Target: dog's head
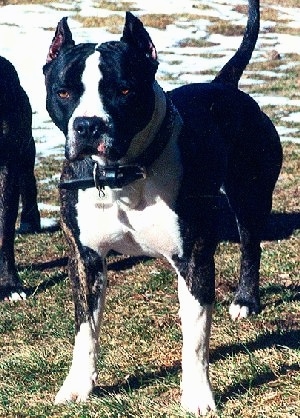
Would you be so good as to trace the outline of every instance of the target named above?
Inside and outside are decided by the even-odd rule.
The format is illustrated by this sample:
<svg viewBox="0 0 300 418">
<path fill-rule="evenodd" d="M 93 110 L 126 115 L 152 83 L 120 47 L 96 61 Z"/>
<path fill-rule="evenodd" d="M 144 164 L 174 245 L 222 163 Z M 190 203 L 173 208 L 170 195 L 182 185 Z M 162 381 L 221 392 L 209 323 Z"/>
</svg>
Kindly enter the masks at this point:
<svg viewBox="0 0 300 418">
<path fill-rule="evenodd" d="M 120 161 L 129 154 L 138 153 L 141 132 L 149 130 L 149 124 L 158 122 L 153 120 L 159 96 L 155 76 L 158 65 L 156 49 L 149 35 L 138 18 L 127 12 L 123 33 L 120 41 L 112 41 L 98 44 L 90 43 L 75 44 L 65 17 L 59 22 L 47 56 L 47 61 L 43 69 L 45 77 L 47 93 L 47 109 L 52 119 L 55 123 L 66 136 L 66 158 L 73 160 L 83 158 L 88 155 L 97 155 L 100 160 L 114 162 Z"/>
</svg>

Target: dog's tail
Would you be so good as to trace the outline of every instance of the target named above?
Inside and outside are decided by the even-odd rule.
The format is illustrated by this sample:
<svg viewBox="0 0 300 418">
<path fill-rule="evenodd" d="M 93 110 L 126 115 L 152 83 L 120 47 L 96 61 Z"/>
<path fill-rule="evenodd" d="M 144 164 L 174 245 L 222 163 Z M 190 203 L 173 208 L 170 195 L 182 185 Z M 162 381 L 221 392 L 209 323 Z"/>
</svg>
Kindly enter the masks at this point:
<svg viewBox="0 0 300 418">
<path fill-rule="evenodd" d="M 260 4 L 260 0 L 248 0 L 248 18 L 247 23 L 241 44 L 239 48 L 234 55 L 225 65 L 220 71 L 212 82 L 218 82 L 227 83 L 237 87 L 240 79 L 244 70 L 251 59 L 252 53 L 255 47 L 258 36 L 260 24 L 260 14 L 259 10 Z"/>
</svg>

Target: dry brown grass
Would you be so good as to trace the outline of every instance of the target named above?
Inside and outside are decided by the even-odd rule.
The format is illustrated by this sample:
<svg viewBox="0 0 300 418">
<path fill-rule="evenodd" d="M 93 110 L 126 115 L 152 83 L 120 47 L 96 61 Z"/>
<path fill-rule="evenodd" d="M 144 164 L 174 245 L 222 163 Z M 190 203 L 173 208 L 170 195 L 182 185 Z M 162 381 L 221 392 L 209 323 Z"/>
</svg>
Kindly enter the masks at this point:
<svg viewBox="0 0 300 418">
<path fill-rule="evenodd" d="M 298 0 L 280 0 L 280 2 L 276 0 L 262 0 L 261 2 L 261 6 L 263 7 L 266 5 L 274 6 L 287 7 L 299 7 L 299 3 Z"/>
<path fill-rule="evenodd" d="M 82 16 L 79 14 L 75 16 L 76 21 L 77 20 L 81 23 L 83 27 L 90 27 L 88 28 L 97 27 L 106 27 L 112 33 L 121 33 L 123 25 L 124 25 L 124 16 L 116 15 L 117 14 L 112 14 L 106 17 L 97 17 L 93 16 L 89 17 Z"/>
</svg>

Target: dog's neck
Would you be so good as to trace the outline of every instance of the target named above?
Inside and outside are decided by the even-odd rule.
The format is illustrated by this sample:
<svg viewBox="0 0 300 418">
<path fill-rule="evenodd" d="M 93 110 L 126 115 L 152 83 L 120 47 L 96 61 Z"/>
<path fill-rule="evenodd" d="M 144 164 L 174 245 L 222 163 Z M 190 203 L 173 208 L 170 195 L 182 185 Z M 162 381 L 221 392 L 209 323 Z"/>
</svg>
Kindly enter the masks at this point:
<svg viewBox="0 0 300 418">
<path fill-rule="evenodd" d="M 152 117 L 148 125 L 133 138 L 130 146 L 123 161 L 123 159 L 119 162 L 125 163 L 130 162 L 134 160 L 138 160 L 138 156 L 143 154 L 146 149 L 150 146 L 157 134 L 166 115 L 167 105 L 166 100 L 166 96 L 163 90 L 155 80 L 153 87 L 155 98 L 155 105 Z"/>
</svg>

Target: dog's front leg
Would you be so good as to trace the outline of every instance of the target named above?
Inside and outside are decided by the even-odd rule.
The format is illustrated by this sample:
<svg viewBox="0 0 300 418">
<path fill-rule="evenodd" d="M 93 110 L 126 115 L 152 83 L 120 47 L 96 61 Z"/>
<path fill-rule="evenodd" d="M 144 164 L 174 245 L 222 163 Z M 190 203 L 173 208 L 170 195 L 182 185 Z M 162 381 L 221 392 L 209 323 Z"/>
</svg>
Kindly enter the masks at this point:
<svg viewBox="0 0 300 418">
<path fill-rule="evenodd" d="M 179 312 L 181 320 L 183 342 L 182 353 L 182 362 L 181 403 L 182 407 L 187 411 L 199 415 L 203 415 L 211 410 L 215 410 L 215 404 L 210 382 L 209 377 L 209 344 L 214 296 L 214 264 L 213 255 L 215 247 L 214 243 L 208 243 L 198 241 L 194 244 L 190 254 L 183 257 L 175 262 L 178 274 L 178 294 L 180 306 Z"/>
<path fill-rule="evenodd" d="M 179 276 L 179 288 L 180 314 L 182 329 L 183 344 L 182 349 L 182 360 L 181 405 L 185 410 L 195 414 L 205 414 L 210 410 L 215 410 L 215 404 L 209 378 L 209 342 L 211 326 L 212 312 L 212 304 L 201 305 L 193 296 L 187 288 L 184 279 Z"/>
<path fill-rule="evenodd" d="M 97 362 L 99 330 L 103 312 L 105 298 L 106 284 L 106 273 L 103 260 L 93 250 L 84 247 L 81 252 L 70 260 L 69 271 L 72 282 L 75 307 L 75 342 L 72 363 L 70 370 L 62 386 L 55 399 L 55 403 L 61 403 L 69 401 L 74 401 L 79 402 L 86 401 L 94 386 L 97 376 Z"/>
</svg>

